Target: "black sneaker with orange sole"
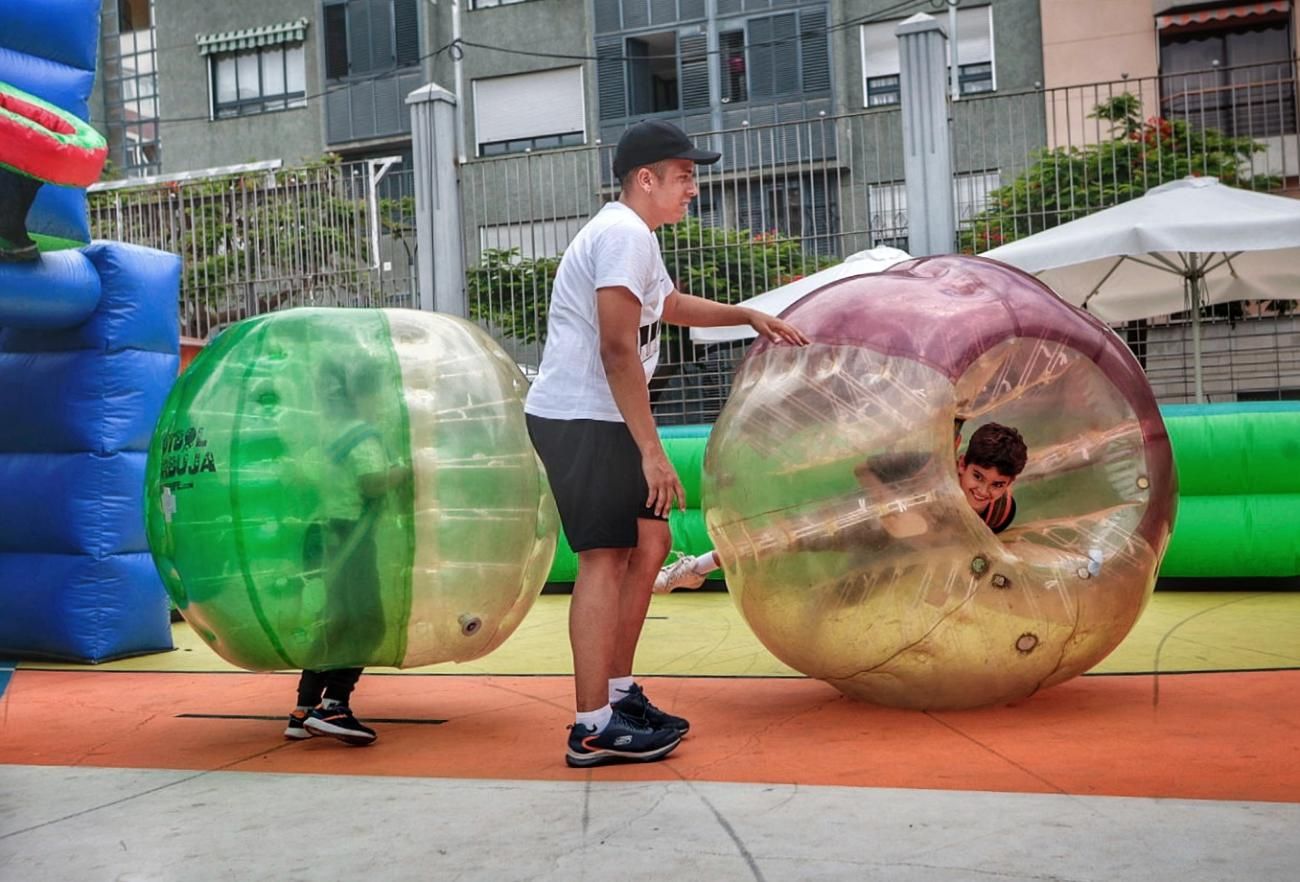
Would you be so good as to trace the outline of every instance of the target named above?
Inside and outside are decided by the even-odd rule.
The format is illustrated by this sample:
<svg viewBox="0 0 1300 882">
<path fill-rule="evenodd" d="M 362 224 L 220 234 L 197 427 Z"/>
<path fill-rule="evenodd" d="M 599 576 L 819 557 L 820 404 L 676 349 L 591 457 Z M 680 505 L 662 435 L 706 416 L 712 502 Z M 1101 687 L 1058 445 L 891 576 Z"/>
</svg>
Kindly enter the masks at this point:
<svg viewBox="0 0 1300 882">
<path fill-rule="evenodd" d="M 615 763 L 656 761 L 666 757 L 681 741 L 681 732 L 672 728 L 652 728 L 631 719 L 615 709 L 607 727 L 598 733 L 591 727 L 576 723 L 571 727 L 566 755 L 566 763 L 572 767 L 587 767 Z"/>
<path fill-rule="evenodd" d="M 377 738 L 375 731 L 357 720 L 350 708 L 343 705 L 336 705 L 329 708 L 319 707 L 313 708 L 307 715 L 303 725 L 307 731 L 315 735 L 327 735 L 351 745 L 362 746 L 372 744 Z"/>
<path fill-rule="evenodd" d="M 292 740 L 302 740 L 311 738 L 313 733 L 306 729 L 305 724 L 308 715 L 308 711 L 296 709 L 289 714 L 287 723 L 284 733 L 284 738 Z"/>
</svg>

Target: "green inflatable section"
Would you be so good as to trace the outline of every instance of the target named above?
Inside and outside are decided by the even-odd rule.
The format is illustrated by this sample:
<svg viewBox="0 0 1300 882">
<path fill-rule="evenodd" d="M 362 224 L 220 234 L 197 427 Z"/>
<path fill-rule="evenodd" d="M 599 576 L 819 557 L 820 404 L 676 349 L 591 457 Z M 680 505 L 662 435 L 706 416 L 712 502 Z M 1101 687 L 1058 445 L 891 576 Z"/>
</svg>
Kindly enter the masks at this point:
<svg viewBox="0 0 1300 882">
<path fill-rule="evenodd" d="M 389 628 L 367 622 L 320 633 L 326 599 L 320 579 L 309 577 L 336 556 L 354 561 L 356 555 L 331 552 L 335 545 L 351 550 L 359 541 L 374 547 L 373 602 L 354 617 L 372 616 L 373 609 L 409 610 L 414 537 L 410 493 L 394 493 L 365 503 L 350 465 L 360 450 L 376 450 L 374 471 L 411 461 L 403 385 L 384 313 L 371 309 L 339 316 L 284 313 L 240 323 L 223 332 L 203 353 L 168 398 L 149 452 L 146 521 L 151 548 L 169 596 L 199 634 L 228 659 L 250 670 L 401 663 L 406 651 L 406 616 Z M 226 357 L 238 348 L 243 357 Z"/>
<path fill-rule="evenodd" d="M 482 657 L 509 637 L 534 603 L 552 560 L 558 519 L 541 464 L 528 438 L 522 404 L 528 383 L 512 359 L 476 324 L 446 315 L 409 310 L 299 308 L 271 313 L 232 325 L 200 353 L 170 392 L 152 442 L 147 467 L 145 520 L 151 551 L 172 600 L 193 629 L 225 660 L 249 670 L 382 666 L 409 667 Z"/>
<path fill-rule="evenodd" d="M 1300 402 L 1257 403 L 1165 406 L 1161 408 L 1173 450 L 1178 474 L 1180 497 L 1174 532 L 1159 574 L 1168 577 L 1300 577 Z M 674 512 L 670 518 L 674 550 L 696 555 L 712 548 L 702 516 L 700 484 L 710 425 L 662 428 L 665 448 L 687 491 L 687 510 Z M 549 581 L 572 582 L 576 573 L 576 557 L 562 536 Z"/>
<path fill-rule="evenodd" d="M 673 510 L 669 518 L 673 549 L 696 555 L 712 547 L 705 525 L 701 502 L 701 485 L 704 457 L 711 425 L 663 427 L 660 432 L 666 452 L 677 471 L 686 493 L 686 510 Z M 576 576 L 577 558 L 561 530 L 553 564 L 548 578 L 549 582 L 573 582 Z"/>
<path fill-rule="evenodd" d="M 1162 411 L 1171 441 L 1180 483 L 1180 500 L 1175 529 L 1159 574 L 1168 577 L 1292 577 L 1300 575 L 1300 402 L 1267 402 L 1257 403 L 1165 406 Z"/>
</svg>

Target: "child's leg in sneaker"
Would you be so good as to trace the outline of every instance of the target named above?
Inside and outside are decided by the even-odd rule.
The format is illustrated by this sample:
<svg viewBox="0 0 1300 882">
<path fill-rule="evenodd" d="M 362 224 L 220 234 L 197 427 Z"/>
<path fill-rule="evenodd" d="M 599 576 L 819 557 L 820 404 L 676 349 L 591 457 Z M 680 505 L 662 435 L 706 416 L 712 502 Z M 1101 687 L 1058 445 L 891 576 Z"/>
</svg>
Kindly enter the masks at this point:
<svg viewBox="0 0 1300 882">
<path fill-rule="evenodd" d="M 304 670 L 301 673 L 297 689 L 297 703 L 288 718 L 284 732 L 284 737 L 291 740 L 303 740 L 311 737 L 313 733 L 305 727 L 305 722 L 310 710 L 320 703 L 325 685 L 325 676 L 324 672 Z"/>
<path fill-rule="evenodd" d="M 720 566 L 720 560 L 716 550 L 711 550 L 695 558 L 695 562 L 692 569 L 698 575 L 706 576 Z"/>
<path fill-rule="evenodd" d="M 313 733 L 305 727 L 305 722 L 312 709 L 309 707 L 297 706 L 289 715 L 284 732 L 284 738 L 292 740 L 303 740 L 312 737 Z"/>
<path fill-rule="evenodd" d="M 303 670 L 300 676 L 297 691 L 297 705 L 309 709 L 319 704 L 322 698 L 326 683 L 326 672 Z"/>
<path fill-rule="evenodd" d="M 351 745 L 366 745 L 374 742 L 378 736 L 373 730 L 356 719 L 348 706 L 348 702 L 363 669 L 351 668 L 324 672 L 326 683 L 320 707 L 313 710 L 304 724 L 307 729 L 316 734 L 330 735 Z"/>
<path fill-rule="evenodd" d="M 322 703 L 329 702 L 329 707 L 337 704 L 348 705 L 353 691 L 363 672 L 363 668 L 348 668 L 328 671 L 323 673 L 324 683 L 322 695 Z"/>
<path fill-rule="evenodd" d="M 672 563 L 662 567 L 656 576 L 653 589 L 654 593 L 666 593 L 678 588 L 687 588 L 692 589 L 700 587 L 708 574 L 721 565 L 716 551 L 710 551 L 698 557 L 683 556 Z"/>
</svg>

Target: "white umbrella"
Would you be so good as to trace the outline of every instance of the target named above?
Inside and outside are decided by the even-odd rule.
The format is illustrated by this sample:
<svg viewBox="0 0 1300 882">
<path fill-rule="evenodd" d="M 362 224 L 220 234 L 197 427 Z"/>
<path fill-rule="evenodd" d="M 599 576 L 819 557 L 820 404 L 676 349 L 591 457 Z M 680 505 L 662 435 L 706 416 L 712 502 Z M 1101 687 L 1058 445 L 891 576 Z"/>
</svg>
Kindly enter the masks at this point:
<svg viewBox="0 0 1300 882">
<path fill-rule="evenodd" d="M 1213 177 L 1188 178 L 1160 186 L 1133 200 L 988 251 L 983 255 L 1036 274 L 1061 297 L 1110 323 L 1191 310 L 1192 332 L 1196 401 L 1203 401 L 1199 312 L 1202 305 L 1246 299 L 1293 299 L 1300 295 L 1300 201 L 1226 186 Z"/>
<path fill-rule="evenodd" d="M 809 275 L 744 301 L 738 304 L 775 316 L 809 293 L 834 281 L 855 276 L 879 272 L 897 263 L 910 259 L 906 251 L 886 246 L 881 246 L 852 254 L 841 263 Z M 757 332 L 747 325 L 720 327 L 695 327 L 691 329 L 691 340 L 697 344 L 707 344 L 737 341 L 755 337 Z"/>
</svg>

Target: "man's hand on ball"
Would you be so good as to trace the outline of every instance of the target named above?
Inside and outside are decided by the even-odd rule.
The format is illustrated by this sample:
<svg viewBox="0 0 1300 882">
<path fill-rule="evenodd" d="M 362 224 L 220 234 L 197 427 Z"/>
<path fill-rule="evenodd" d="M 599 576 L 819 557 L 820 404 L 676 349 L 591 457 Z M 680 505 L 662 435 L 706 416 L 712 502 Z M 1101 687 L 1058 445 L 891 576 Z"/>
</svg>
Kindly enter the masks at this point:
<svg viewBox="0 0 1300 882">
<path fill-rule="evenodd" d="M 748 323 L 763 337 L 774 343 L 796 345 L 800 346 L 807 345 L 810 341 L 800 330 L 788 322 L 755 310 L 746 310 Z"/>
</svg>

